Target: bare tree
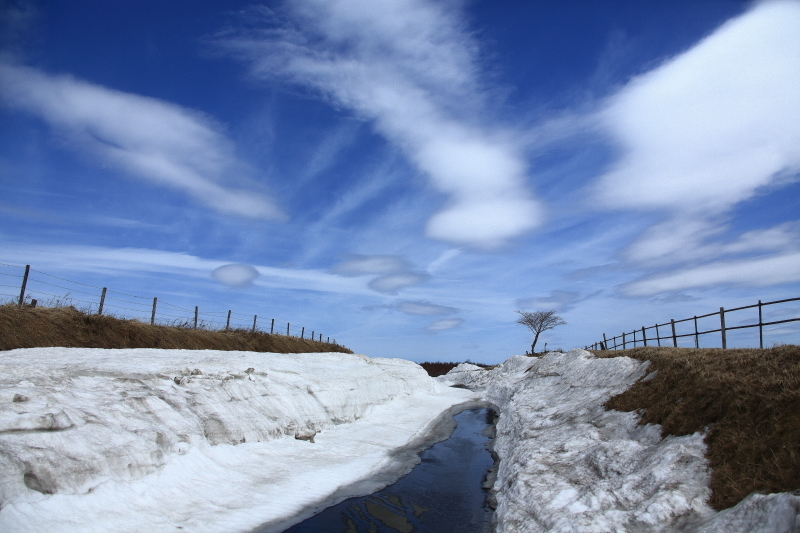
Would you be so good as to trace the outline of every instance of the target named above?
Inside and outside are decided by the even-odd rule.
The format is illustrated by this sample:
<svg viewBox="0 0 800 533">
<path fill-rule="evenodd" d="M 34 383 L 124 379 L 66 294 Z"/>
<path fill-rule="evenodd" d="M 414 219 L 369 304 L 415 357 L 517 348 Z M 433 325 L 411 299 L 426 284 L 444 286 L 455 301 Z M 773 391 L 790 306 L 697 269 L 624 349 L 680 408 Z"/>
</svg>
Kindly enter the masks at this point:
<svg viewBox="0 0 800 533">
<path fill-rule="evenodd" d="M 520 315 L 516 322 L 529 328 L 535 334 L 531 348 L 531 356 L 535 353 L 535 346 L 541 333 L 548 330 L 552 329 L 557 326 L 566 324 L 566 322 L 553 311 L 541 311 L 529 312 L 516 310 L 518 311 L 514 311 Z"/>
</svg>

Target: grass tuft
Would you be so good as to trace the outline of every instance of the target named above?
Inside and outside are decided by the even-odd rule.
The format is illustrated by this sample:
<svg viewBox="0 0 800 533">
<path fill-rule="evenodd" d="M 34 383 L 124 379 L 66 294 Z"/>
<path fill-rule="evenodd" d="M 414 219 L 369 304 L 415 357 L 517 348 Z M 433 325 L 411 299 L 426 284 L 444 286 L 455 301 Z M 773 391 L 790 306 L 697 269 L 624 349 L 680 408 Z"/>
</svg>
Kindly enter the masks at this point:
<svg viewBox="0 0 800 533">
<path fill-rule="evenodd" d="M 641 380 L 625 392 L 610 399 L 606 404 L 606 408 L 624 411 L 642 410 L 641 424 L 653 423 L 662 425 L 662 434 L 685 435 L 706 429 L 707 458 L 712 468 L 710 505 L 719 510 L 732 507 L 752 492 L 770 493 L 800 490 L 800 346 L 784 345 L 766 349 L 704 349 L 644 347 L 620 351 L 592 351 L 598 357 L 626 356 L 651 362 L 650 371 L 658 371 L 651 379 Z"/>
<path fill-rule="evenodd" d="M 176 323 L 172 325 L 150 325 L 137 320 L 117 318 L 113 316 L 92 314 L 71 306 L 50 307 L 31 307 L 8 304 L 0 306 L 0 350 L 40 347 L 78 347 L 115 349 L 124 348 L 195 349 L 224 350 L 287 353 L 337 352 L 354 353 L 346 347 L 336 344 L 239 329 L 224 330 L 194 329 L 187 323 Z"/>
</svg>

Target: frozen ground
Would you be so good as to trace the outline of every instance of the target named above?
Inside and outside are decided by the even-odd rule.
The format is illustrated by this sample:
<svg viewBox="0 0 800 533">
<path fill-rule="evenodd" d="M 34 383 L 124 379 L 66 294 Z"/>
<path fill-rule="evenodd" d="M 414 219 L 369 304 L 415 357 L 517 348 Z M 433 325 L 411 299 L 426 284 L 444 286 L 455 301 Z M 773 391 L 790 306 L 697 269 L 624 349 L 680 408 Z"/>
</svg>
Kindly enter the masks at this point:
<svg viewBox="0 0 800 533">
<path fill-rule="evenodd" d="M 735 507 L 718 513 L 707 506 L 709 474 L 702 434 L 660 439 L 660 426 L 637 426 L 637 414 L 603 410 L 602 404 L 613 395 L 623 391 L 640 378 L 647 378 L 647 364 L 628 358 L 596 359 L 587 351 L 574 350 L 566 354 L 552 353 L 540 358 L 514 356 L 490 372 L 468 364 L 460 365 L 438 380 L 483 389 L 484 398 L 500 408 L 495 448 L 501 460 L 495 488 L 498 505 L 495 516 L 497 532 L 605 533 L 614 532 L 800 533 L 800 497 L 790 494 L 752 495 Z"/>
<path fill-rule="evenodd" d="M 475 399 L 476 393 L 435 383 L 417 364 L 398 359 L 377 359 L 345 354 L 274 354 L 236 352 L 138 349 L 128 350 L 40 348 L 0 352 L 0 531 L 7 532 L 142 532 L 180 531 L 207 532 L 248 531 L 267 523 L 277 532 L 326 505 L 352 495 L 372 492 L 395 480 L 418 461 L 416 451 L 441 436 L 441 421 L 451 407 Z"/>
</svg>

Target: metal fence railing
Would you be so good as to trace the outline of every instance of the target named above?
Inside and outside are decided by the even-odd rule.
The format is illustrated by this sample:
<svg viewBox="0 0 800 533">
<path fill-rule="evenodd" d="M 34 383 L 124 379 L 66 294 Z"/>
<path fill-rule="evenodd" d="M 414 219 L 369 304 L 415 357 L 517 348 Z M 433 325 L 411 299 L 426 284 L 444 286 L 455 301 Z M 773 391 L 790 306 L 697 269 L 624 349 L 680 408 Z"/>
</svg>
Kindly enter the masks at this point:
<svg viewBox="0 0 800 533">
<path fill-rule="evenodd" d="M 791 298 L 768 302 L 763 302 L 759 300 L 757 304 L 728 309 L 721 307 L 719 311 L 680 320 L 671 320 L 665 323 L 633 330 L 608 339 L 603 333 L 603 340 L 585 347 L 586 349 L 615 350 L 638 346 L 662 346 L 661 341 L 666 341 L 667 345 L 678 347 L 679 339 L 693 338 L 695 348 L 700 348 L 700 337 L 704 335 L 720 333 L 721 348 L 728 348 L 728 336 L 730 332 L 751 328 L 758 328 L 759 347 L 764 348 L 764 327 L 800 321 L 800 316 L 777 319 L 764 318 L 765 307 L 793 302 L 799 302 L 800 298 Z M 757 309 L 757 322 L 726 326 L 726 315 L 750 309 Z M 719 317 L 713 327 L 708 326 L 710 317 Z M 687 323 L 690 329 L 687 333 L 684 328 L 680 327 Z M 664 337 L 659 328 L 668 328 Z M 654 330 L 654 334 L 647 335 L 649 330 Z M 678 328 L 684 330 L 679 333 Z"/>
<path fill-rule="evenodd" d="M 292 326 L 289 321 L 277 321 L 273 318 L 259 322 L 258 315 L 242 314 L 229 309 L 220 311 L 201 311 L 197 305 L 192 308 L 179 306 L 155 297 L 150 298 L 75 281 L 33 269 L 29 265 L 23 266 L 0 263 L 0 298 L 5 298 L 8 303 L 35 307 L 42 304 L 49 307 L 72 305 L 92 314 L 111 314 L 119 317 L 136 319 L 152 324 L 179 326 L 197 329 L 222 330 L 243 329 L 297 337 L 336 344 L 336 340 L 301 326 Z"/>
</svg>

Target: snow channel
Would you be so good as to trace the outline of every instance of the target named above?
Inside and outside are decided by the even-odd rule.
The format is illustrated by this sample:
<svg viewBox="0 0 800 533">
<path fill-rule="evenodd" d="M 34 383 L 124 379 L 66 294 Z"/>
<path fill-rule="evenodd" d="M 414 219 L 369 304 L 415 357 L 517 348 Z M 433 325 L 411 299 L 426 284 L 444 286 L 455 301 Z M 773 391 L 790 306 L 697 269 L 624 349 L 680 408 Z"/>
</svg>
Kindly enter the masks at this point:
<svg viewBox="0 0 800 533">
<path fill-rule="evenodd" d="M 326 506 L 355 495 L 368 494 L 393 482 L 418 463 L 417 451 L 444 437 L 441 424 L 460 405 L 475 404 L 477 393 L 435 382 L 420 366 L 408 361 L 337 353 L 291 354 L 193 350 L 38 348 L 0 352 L 0 532 L 247 531 L 266 526 L 266 531 L 281 531 Z"/>
</svg>

